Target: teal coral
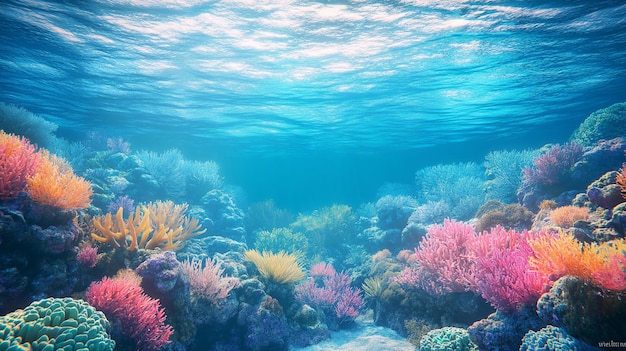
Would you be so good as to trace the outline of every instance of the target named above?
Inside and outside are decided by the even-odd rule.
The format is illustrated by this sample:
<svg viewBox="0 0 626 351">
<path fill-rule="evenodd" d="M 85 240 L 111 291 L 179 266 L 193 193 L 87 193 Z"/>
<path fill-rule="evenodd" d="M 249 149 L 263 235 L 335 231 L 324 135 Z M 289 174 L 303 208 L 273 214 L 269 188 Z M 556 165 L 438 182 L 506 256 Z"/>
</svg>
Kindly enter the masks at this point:
<svg viewBox="0 0 626 351">
<path fill-rule="evenodd" d="M 595 146 L 599 140 L 607 140 L 619 137 L 626 137 L 626 102 L 614 104 L 606 108 L 598 110 L 589 115 L 573 133 L 570 140 L 584 146 Z"/>
<path fill-rule="evenodd" d="M 519 351 L 583 351 L 600 350 L 597 348 L 593 347 L 578 340 L 567 334 L 564 329 L 549 325 L 544 328 L 536 332 L 531 330 L 524 337 Z"/>
<path fill-rule="evenodd" d="M 422 337 L 420 343 L 419 351 L 477 351 L 478 347 L 470 340 L 469 335 L 466 329 L 454 327 L 445 327 L 438 329 L 432 330 Z"/>
<path fill-rule="evenodd" d="M 84 301 L 70 298 L 49 298 L 34 302 L 21 311 L 21 309 L 0 317 L 0 351 L 16 351 L 23 350 L 44 351 L 63 350 L 68 351 L 72 350 L 81 351 L 112 351 L 115 346 L 115 341 L 111 340 L 108 333 L 109 323 L 103 313 L 98 311 Z"/>
</svg>

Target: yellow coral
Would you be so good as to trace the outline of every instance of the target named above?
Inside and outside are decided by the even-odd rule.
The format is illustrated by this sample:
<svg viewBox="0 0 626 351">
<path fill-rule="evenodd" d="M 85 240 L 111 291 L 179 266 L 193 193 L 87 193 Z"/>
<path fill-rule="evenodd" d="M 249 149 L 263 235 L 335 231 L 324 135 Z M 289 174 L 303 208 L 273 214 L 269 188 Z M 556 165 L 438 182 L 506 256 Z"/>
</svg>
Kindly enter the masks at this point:
<svg viewBox="0 0 626 351">
<path fill-rule="evenodd" d="M 270 281 L 280 284 L 294 283 L 301 280 L 306 276 L 297 260 L 297 256 L 280 251 L 278 254 L 264 251 L 260 253 L 256 250 L 247 250 L 245 253 L 245 257 L 249 260 L 254 263 L 261 275 Z"/>
<path fill-rule="evenodd" d="M 123 219 L 123 208 L 119 209 L 115 215 L 110 214 L 94 217 L 93 224 L 99 233 L 91 233 L 92 238 L 98 242 L 107 243 L 116 248 L 125 247 L 131 251 L 138 248 L 149 249 L 154 249 L 158 247 L 164 250 L 179 250 L 183 248 L 187 239 L 204 233 L 206 229 L 200 230 L 201 226 L 197 219 L 185 216 L 188 204 L 176 205 L 171 201 L 162 202 L 158 201 L 144 206 L 137 206 L 134 213 L 130 213 L 127 219 Z"/>
<path fill-rule="evenodd" d="M 33 176 L 28 178 L 26 189 L 32 200 L 38 203 L 55 207 L 66 210 L 71 209 L 83 209 L 89 207 L 91 202 L 90 197 L 92 193 L 91 183 L 80 177 L 75 175 L 69 164 L 63 159 L 51 154 L 45 150 L 40 151 L 41 161 L 36 170 Z"/>
</svg>

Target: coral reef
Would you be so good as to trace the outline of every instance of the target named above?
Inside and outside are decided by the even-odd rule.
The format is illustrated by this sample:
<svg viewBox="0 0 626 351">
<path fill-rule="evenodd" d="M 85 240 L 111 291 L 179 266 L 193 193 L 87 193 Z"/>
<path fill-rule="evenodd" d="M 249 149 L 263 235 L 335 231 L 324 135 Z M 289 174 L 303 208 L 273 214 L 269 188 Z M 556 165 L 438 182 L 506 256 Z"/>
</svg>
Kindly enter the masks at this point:
<svg viewBox="0 0 626 351">
<path fill-rule="evenodd" d="M 487 318 L 477 321 L 468 328 L 468 332 L 471 340 L 478 346 L 480 350 L 490 350 L 515 351 L 519 350 L 524 335 L 530 330 L 539 330 L 547 324 L 538 317 L 533 308 L 527 308 L 515 311 L 511 313 L 504 313 L 497 311 Z"/>
<path fill-rule="evenodd" d="M 600 342 L 614 340 L 621 340 L 626 333 L 626 300 L 624 291 L 614 291 L 606 290 L 596 286 L 581 278 L 570 276 L 565 276 L 555 282 L 550 291 L 542 296 L 537 303 L 537 312 L 540 317 L 549 324 L 564 328 L 568 334 L 589 344 L 596 345 Z"/>
<path fill-rule="evenodd" d="M 193 214 L 197 217 L 203 219 L 202 226 L 208 230 L 211 235 L 229 238 L 244 243 L 246 238 L 244 224 L 244 216 L 243 212 L 237 205 L 233 197 L 224 191 L 217 189 L 213 189 L 205 194 L 201 199 L 201 206 L 193 209 Z"/>
</svg>

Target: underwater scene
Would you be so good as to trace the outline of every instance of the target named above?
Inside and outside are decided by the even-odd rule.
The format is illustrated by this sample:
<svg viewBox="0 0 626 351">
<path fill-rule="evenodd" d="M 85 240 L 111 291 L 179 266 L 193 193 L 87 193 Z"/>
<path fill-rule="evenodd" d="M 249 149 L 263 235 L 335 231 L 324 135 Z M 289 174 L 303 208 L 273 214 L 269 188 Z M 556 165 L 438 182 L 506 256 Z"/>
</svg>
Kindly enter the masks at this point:
<svg viewBox="0 0 626 351">
<path fill-rule="evenodd" d="M 477 351 L 626 350 L 626 2 L 615 0 L 317 0 L 4 0 L 0 2 L 0 351 L 201 351 Z"/>
</svg>

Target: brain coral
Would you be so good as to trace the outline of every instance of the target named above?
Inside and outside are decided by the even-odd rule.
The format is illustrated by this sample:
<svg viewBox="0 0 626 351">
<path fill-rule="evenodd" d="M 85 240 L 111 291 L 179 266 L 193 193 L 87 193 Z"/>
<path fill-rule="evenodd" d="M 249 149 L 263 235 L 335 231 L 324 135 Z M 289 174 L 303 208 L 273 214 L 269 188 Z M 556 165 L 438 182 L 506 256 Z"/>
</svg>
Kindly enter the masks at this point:
<svg viewBox="0 0 626 351">
<path fill-rule="evenodd" d="M 103 313 L 98 311 L 87 303 L 83 301 L 70 298 L 49 298 L 34 302 L 21 311 L 21 309 L 0 317 L 0 350 L 16 350 L 51 351 L 55 350 L 112 351 L 115 346 L 115 341 L 111 340 L 108 335 L 109 323 Z"/>
<path fill-rule="evenodd" d="M 589 115 L 572 134 L 570 140 L 584 146 L 594 146 L 598 141 L 603 139 L 608 140 L 613 138 L 626 136 L 626 102 L 614 104 L 606 108 L 598 110 Z"/>
</svg>

